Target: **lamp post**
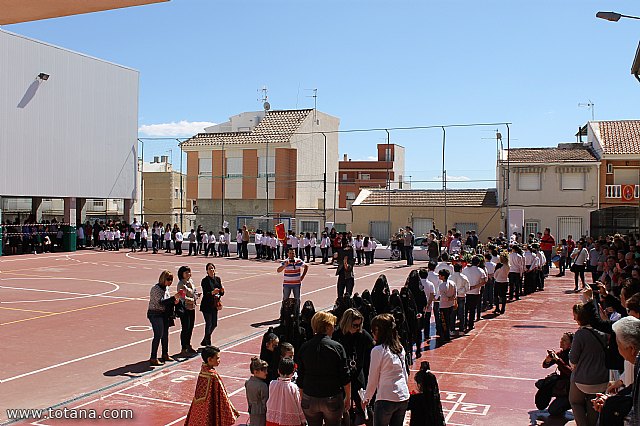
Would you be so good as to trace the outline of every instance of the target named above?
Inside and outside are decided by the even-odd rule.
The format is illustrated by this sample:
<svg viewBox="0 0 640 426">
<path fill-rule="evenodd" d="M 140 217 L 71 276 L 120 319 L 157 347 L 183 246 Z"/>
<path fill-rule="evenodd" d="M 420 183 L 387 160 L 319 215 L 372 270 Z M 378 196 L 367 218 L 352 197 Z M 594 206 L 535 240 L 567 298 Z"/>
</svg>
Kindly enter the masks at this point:
<svg viewBox="0 0 640 426">
<path fill-rule="evenodd" d="M 141 184 L 140 210 L 141 222 L 142 223 L 144 224 L 144 142 L 142 139 L 138 138 L 138 140 L 141 144 L 142 147 L 141 152 L 141 166 L 140 168 Z"/>
<path fill-rule="evenodd" d="M 606 12 L 600 11 L 596 13 L 596 17 L 602 19 L 607 20 L 612 22 L 616 22 L 623 18 L 633 19 L 640 20 L 640 17 L 628 15 L 621 14 L 616 12 Z"/>
<path fill-rule="evenodd" d="M 323 218 L 324 222 L 322 228 L 326 227 L 327 216 L 326 215 L 326 203 L 327 181 L 327 137 L 325 133 L 321 132 L 324 138 L 324 161 L 323 184 Z"/>
</svg>

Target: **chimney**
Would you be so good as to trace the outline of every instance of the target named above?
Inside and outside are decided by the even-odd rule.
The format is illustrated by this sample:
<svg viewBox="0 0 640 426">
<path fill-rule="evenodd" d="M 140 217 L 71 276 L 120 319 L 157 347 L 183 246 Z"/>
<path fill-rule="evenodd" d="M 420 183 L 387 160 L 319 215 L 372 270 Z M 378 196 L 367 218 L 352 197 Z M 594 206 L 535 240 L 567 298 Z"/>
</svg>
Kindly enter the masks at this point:
<svg viewBox="0 0 640 426">
<path fill-rule="evenodd" d="M 343 156 L 343 161 L 348 161 L 348 155 L 345 153 Z"/>
<path fill-rule="evenodd" d="M 161 162 L 164 163 L 168 163 L 168 156 L 161 156 Z"/>
<path fill-rule="evenodd" d="M 154 156 L 154 158 L 153 163 L 157 163 L 159 162 L 159 158 L 158 156 Z"/>
</svg>

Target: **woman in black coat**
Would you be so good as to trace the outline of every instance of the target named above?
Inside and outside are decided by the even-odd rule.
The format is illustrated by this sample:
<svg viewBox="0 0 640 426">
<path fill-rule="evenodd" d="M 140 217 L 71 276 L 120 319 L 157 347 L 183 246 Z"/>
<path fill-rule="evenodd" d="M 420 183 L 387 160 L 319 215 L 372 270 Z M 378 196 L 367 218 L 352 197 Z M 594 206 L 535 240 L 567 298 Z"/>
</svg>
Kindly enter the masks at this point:
<svg viewBox="0 0 640 426">
<path fill-rule="evenodd" d="M 390 289 L 385 275 L 381 274 L 377 279 L 374 285 L 373 289 L 371 293 L 371 298 L 376 314 L 388 313 L 390 310 L 389 302 L 390 298 Z"/>
<path fill-rule="evenodd" d="M 220 278 L 216 274 L 216 270 L 213 263 L 207 263 L 206 268 L 207 275 L 201 280 L 202 296 L 202 301 L 200 306 L 200 310 L 203 314 L 205 322 L 205 326 L 204 337 L 201 343 L 202 347 L 211 345 L 211 335 L 217 326 L 219 304 L 221 308 L 220 298 L 224 295 L 224 287 L 222 286 Z"/>
</svg>

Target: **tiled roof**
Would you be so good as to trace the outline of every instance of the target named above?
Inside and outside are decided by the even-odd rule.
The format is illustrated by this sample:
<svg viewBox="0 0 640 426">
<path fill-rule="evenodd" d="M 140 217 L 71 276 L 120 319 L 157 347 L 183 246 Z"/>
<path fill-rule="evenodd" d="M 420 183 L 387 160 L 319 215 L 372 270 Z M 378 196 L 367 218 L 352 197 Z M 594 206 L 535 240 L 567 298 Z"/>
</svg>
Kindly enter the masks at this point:
<svg viewBox="0 0 640 426">
<path fill-rule="evenodd" d="M 358 205 L 388 205 L 409 207 L 444 206 L 445 200 L 445 195 L 443 190 L 377 190 L 369 189 L 369 195 L 358 203 Z M 472 207 L 497 207 L 497 198 L 496 189 L 451 189 L 446 192 L 447 206 Z"/>
<path fill-rule="evenodd" d="M 200 133 L 183 142 L 181 147 L 187 147 L 207 145 L 240 144 L 267 143 L 265 142 L 273 143 L 288 142 L 292 136 L 313 109 L 305 109 L 303 110 L 292 110 L 268 111 L 265 116 L 252 131 L 244 132 L 208 133 Z"/>
<path fill-rule="evenodd" d="M 596 122 L 599 130 L 599 138 L 604 150 L 604 154 L 620 155 L 621 154 L 640 154 L 640 120 L 618 120 L 616 121 L 600 121 Z"/>
<path fill-rule="evenodd" d="M 509 159 L 510 163 L 547 163 L 570 162 L 593 162 L 598 161 L 589 148 L 581 146 L 580 147 L 564 148 L 513 148 L 509 150 Z"/>
</svg>

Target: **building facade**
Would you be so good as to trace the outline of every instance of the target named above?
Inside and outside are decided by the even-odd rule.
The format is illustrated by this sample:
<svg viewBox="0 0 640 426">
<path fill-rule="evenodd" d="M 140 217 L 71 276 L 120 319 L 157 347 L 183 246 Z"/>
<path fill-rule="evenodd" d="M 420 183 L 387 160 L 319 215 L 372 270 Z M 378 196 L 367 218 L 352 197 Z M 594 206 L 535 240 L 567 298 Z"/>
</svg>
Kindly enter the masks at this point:
<svg viewBox="0 0 640 426">
<path fill-rule="evenodd" d="M 312 109 L 248 112 L 231 117 L 229 121 L 206 129 L 207 133 L 199 134 L 182 143 L 181 147 L 187 154 L 186 198 L 196 200 L 196 223 L 204 225 L 208 229 L 219 229 L 225 222 L 232 229 L 246 224 L 249 229 L 272 230 L 277 222 L 283 222 L 287 228 L 303 232 L 318 232 L 324 228 L 324 224 L 337 202 L 337 193 L 334 182 L 338 171 L 338 135 L 339 119 Z"/>
<path fill-rule="evenodd" d="M 31 198 L 31 209 L 36 212 L 41 211 L 43 200 L 62 199 L 62 207 L 65 241 L 75 241 L 75 227 L 88 199 L 108 200 L 113 199 L 123 200 L 125 214 L 131 215 L 136 194 L 138 90 L 139 73 L 134 70 L 12 33 L 0 30 L 0 54 L 3 58 L 3 77 L 0 81 L 0 114 L 3 118 L 3 125 L 0 131 L 0 167 L 4 173 L 0 184 L 0 198 Z M 5 221 L 0 210 L 0 223 Z"/>
<path fill-rule="evenodd" d="M 154 161 L 144 163 L 142 171 L 142 203 L 143 211 L 141 215 L 142 220 L 151 224 L 156 221 L 161 222 L 165 225 L 177 223 L 183 231 L 189 230 L 195 226 L 195 216 L 192 211 L 195 206 L 195 200 L 186 198 L 186 175 L 174 170 L 168 160 L 168 156 L 154 157 Z"/>
<path fill-rule="evenodd" d="M 598 188 L 600 163 L 589 145 L 580 143 L 561 143 L 555 148 L 515 148 L 503 152 L 499 165 L 498 177 L 510 173 L 508 197 L 499 196 L 500 202 L 503 208 L 502 215 L 506 220 L 506 209 L 508 204 L 510 223 L 510 232 L 522 232 L 524 236 L 541 231 L 548 227 L 557 239 L 566 238 L 570 234 L 576 239 L 584 235 L 589 235 L 591 212 L 598 209 Z M 505 180 L 500 178 L 499 194 L 504 194 Z"/>
<path fill-rule="evenodd" d="M 353 218 L 350 230 L 355 234 L 369 235 L 386 244 L 391 234 L 408 225 L 413 227 L 416 236 L 425 235 L 433 229 L 438 229 L 443 232 L 454 227 L 463 233 L 475 229 L 481 239 L 498 235 L 501 224 L 495 189 L 460 189 L 442 190 L 413 189 L 407 190 L 363 189 L 351 207 Z"/>
<path fill-rule="evenodd" d="M 597 211 L 592 212 L 591 230 L 593 236 L 617 233 L 640 233 L 640 120 L 617 120 L 615 121 L 592 121 L 581 129 L 581 133 L 586 135 L 588 144 L 601 161 L 599 177 L 599 205 Z"/>
<path fill-rule="evenodd" d="M 351 161 L 345 153 L 343 160 L 339 162 L 339 208 L 350 208 L 362 188 L 369 188 L 410 189 L 410 184 L 403 182 L 405 178 L 404 168 L 405 164 L 405 148 L 395 144 L 377 144 L 377 160 L 371 161 Z"/>
</svg>

